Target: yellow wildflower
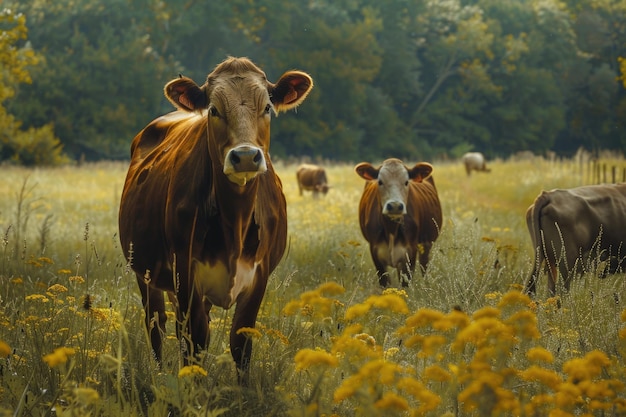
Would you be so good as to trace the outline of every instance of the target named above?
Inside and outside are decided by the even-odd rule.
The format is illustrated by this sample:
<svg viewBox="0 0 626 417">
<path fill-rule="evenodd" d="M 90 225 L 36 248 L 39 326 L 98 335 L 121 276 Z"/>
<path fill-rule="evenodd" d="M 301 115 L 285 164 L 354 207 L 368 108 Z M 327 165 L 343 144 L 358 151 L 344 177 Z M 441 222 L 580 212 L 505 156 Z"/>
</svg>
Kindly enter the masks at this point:
<svg viewBox="0 0 626 417">
<path fill-rule="evenodd" d="M 339 366 L 337 357 L 327 352 L 320 349 L 310 349 L 306 348 L 298 351 L 294 358 L 297 370 L 307 369 L 313 366 L 322 365 L 333 367 Z"/>
<path fill-rule="evenodd" d="M 533 365 L 527 369 L 520 372 L 520 376 L 523 380 L 530 381 L 536 381 L 540 383 L 553 390 L 556 390 L 562 382 L 562 378 L 555 372 L 547 369 L 542 368 L 536 365 Z"/>
<path fill-rule="evenodd" d="M 435 310 L 426 308 L 422 308 L 415 313 L 411 316 L 407 318 L 405 322 L 405 326 L 401 327 L 398 331 L 399 334 L 411 333 L 414 329 L 426 327 L 432 325 L 432 323 L 444 317 L 444 315 L 442 312 Z"/>
<path fill-rule="evenodd" d="M 443 336 L 435 334 L 431 335 L 425 336 L 422 342 L 422 350 L 418 353 L 418 357 L 423 358 L 427 357 L 432 356 L 437 353 L 440 347 L 446 345 L 447 339 Z"/>
<path fill-rule="evenodd" d="M 399 348 L 395 347 L 392 347 L 383 352 L 383 356 L 385 360 L 389 360 L 399 352 Z"/>
<path fill-rule="evenodd" d="M 68 269 L 60 269 L 56 272 L 59 274 L 66 274 L 66 275 L 71 273 L 72 271 Z"/>
<path fill-rule="evenodd" d="M 378 409 L 392 409 L 402 411 L 408 410 L 409 406 L 408 401 L 404 398 L 392 392 L 384 392 L 383 397 L 374 403 L 374 407 Z"/>
<path fill-rule="evenodd" d="M 39 257 L 38 260 L 39 261 L 43 263 L 52 264 L 54 264 L 54 261 L 51 259 L 47 257 Z"/>
<path fill-rule="evenodd" d="M 21 277 L 18 277 L 11 279 L 11 283 L 16 284 L 16 285 L 23 284 L 23 279 Z"/>
<path fill-rule="evenodd" d="M 415 410 L 417 415 L 422 415 L 429 411 L 434 410 L 441 402 L 441 398 L 431 391 L 427 389 L 425 385 L 416 379 L 409 377 L 403 377 L 397 382 L 396 387 L 412 396 L 420 401 L 421 405 Z"/>
<path fill-rule="evenodd" d="M 499 318 L 500 316 L 500 310 L 496 308 L 488 306 L 480 309 L 475 312 L 472 316 L 473 320 L 478 320 L 482 318 Z"/>
<path fill-rule="evenodd" d="M 439 366 L 437 365 L 431 365 L 426 367 L 424 371 L 424 376 L 426 380 L 438 382 L 445 382 L 451 380 L 451 374 Z"/>
<path fill-rule="evenodd" d="M 387 289 L 383 290 L 383 295 L 392 294 L 399 296 L 403 298 L 408 299 L 408 295 L 404 289 L 392 288 L 385 288 Z"/>
<path fill-rule="evenodd" d="M 529 349 L 526 355 L 529 360 L 533 362 L 541 362 L 552 363 L 554 360 L 552 353 L 546 349 L 542 347 L 534 347 Z"/>
<path fill-rule="evenodd" d="M 190 376 L 207 376 L 208 372 L 203 368 L 197 365 L 187 365 L 189 366 L 185 366 L 179 370 L 178 377 L 182 378 Z"/>
<path fill-rule="evenodd" d="M 342 286 L 334 282 L 328 282 L 320 285 L 317 290 L 322 294 L 331 295 L 337 295 L 342 294 L 346 291 L 345 290 Z"/>
<path fill-rule="evenodd" d="M 371 305 L 364 303 L 360 303 L 352 306 L 347 309 L 345 314 L 345 318 L 348 320 L 352 320 L 356 318 L 361 317 L 365 315 L 370 311 Z"/>
<path fill-rule="evenodd" d="M 523 310 L 521 311 L 517 311 L 506 320 L 506 323 L 511 325 L 515 327 L 517 335 L 527 339 L 536 339 L 540 337 L 539 331 L 537 327 L 537 318 L 535 314 L 528 310 Z"/>
<path fill-rule="evenodd" d="M 66 363 L 68 359 L 71 355 L 75 354 L 75 350 L 71 348 L 65 347 L 61 347 L 56 349 L 51 353 L 43 356 L 43 361 L 47 363 L 50 368 L 58 367 L 56 366 Z"/>
<path fill-rule="evenodd" d="M 503 296 L 498 304 L 498 308 L 503 308 L 507 306 L 528 306 L 532 301 L 529 296 L 521 292 L 517 291 L 509 291 Z"/>
<path fill-rule="evenodd" d="M 81 284 L 85 282 L 85 279 L 81 276 L 75 275 L 77 276 L 73 276 L 69 277 L 69 281 L 72 282 L 76 283 Z"/>
<path fill-rule="evenodd" d="M 73 390 L 74 395 L 78 403 L 84 406 L 88 406 L 97 402 L 100 398 L 98 393 L 95 389 L 89 388 L 80 387 Z"/>
<path fill-rule="evenodd" d="M 250 327 L 241 327 L 243 328 L 239 328 L 236 332 L 236 334 L 244 334 L 246 337 L 251 338 L 260 338 L 262 335 L 260 331 L 254 328 Z"/>
<path fill-rule="evenodd" d="M 485 299 L 489 300 L 493 300 L 501 296 L 501 293 L 499 292 L 491 292 L 493 293 L 488 293 L 484 295 Z"/>
<path fill-rule="evenodd" d="M 51 286 L 50 286 L 47 291 L 53 295 L 56 295 L 65 292 L 69 291 L 68 290 L 66 287 L 60 284 L 55 284 Z"/>
<path fill-rule="evenodd" d="M 45 303 L 49 302 L 49 299 L 43 295 L 41 294 L 32 294 L 25 297 L 25 300 L 30 301 L 40 301 L 43 303 Z"/>
<path fill-rule="evenodd" d="M 374 337 L 366 333 L 361 333 L 354 335 L 354 338 L 363 342 L 368 345 L 372 347 L 376 347 L 376 341 Z"/>
<path fill-rule="evenodd" d="M 4 358 L 8 357 L 11 352 L 11 349 L 9 345 L 3 341 L 0 340 L 0 357 Z"/>
</svg>

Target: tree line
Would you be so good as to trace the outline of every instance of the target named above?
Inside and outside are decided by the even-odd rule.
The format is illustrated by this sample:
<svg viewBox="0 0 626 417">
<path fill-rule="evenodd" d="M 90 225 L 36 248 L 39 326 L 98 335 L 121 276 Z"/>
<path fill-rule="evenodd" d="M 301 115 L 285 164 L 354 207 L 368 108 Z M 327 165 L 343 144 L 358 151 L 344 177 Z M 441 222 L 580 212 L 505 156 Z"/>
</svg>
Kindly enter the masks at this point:
<svg viewBox="0 0 626 417">
<path fill-rule="evenodd" d="M 5 0 L 0 17 L 0 61 L 5 69 L 0 73 L 0 158 L 30 165 L 71 160 L 126 159 L 133 136 L 154 117 L 173 109 L 162 96 L 163 84 L 181 73 L 202 84 L 210 70 L 228 55 L 251 57 L 274 81 L 287 69 L 302 69 L 313 76 L 316 87 L 296 115 L 285 115 L 272 125 L 272 154 L 279 157 L 302 156 L 342 161 L 377 160 L 391 156 L 414 160 L 459 156 L 469 150 L 481 151 L 489 157 L 504 157 L 522 150 L 570 154 L 580 147 L 592 150 L 626 150 L 626 100 L 624 75 L 626 66 L 626 0 L 392 0 L 385 2 L 370 0 L 234 0 L 222 3 L 191 0 Z"/>
</svg>

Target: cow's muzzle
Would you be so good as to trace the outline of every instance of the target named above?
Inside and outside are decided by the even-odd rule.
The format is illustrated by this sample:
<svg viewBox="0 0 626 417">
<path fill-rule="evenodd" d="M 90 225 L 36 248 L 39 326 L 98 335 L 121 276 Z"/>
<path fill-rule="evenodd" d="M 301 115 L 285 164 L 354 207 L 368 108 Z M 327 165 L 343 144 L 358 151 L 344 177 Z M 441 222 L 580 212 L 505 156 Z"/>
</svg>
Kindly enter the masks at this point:
<svg viewBox="0 0 626 417">
<path fill-rule="evenodd" d="M 262 150 L 252 146 L 244 145 L 231 149 L 226 155 L 223 172 L 227 176 L 229 180 L 241 186 L 243 186 L 257 175 L 267 171 L 267 164 Z"/>
<path fill-rule="evenodd" d="M 403 217 L 406 213 L 406 205 L 401 201 L 387 201 L 383 207 L 383 214 L 392 220 L 398 222 L 402 221 Z"/>
</svg>

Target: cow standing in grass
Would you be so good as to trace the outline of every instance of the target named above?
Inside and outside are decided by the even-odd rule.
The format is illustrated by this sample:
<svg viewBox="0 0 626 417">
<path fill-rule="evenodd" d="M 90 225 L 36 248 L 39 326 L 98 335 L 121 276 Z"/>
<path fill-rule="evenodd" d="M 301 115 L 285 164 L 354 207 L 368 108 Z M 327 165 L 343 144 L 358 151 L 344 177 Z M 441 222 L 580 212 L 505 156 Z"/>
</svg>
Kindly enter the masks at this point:
<svg viewBox="0 0 626 417">
<path fill-rule="evenodd" d="M 286 205 L 281 182 L 274 170 L 269 157 L 271 114 L 294 108 L 303 102 L 313 85 L 312 77 L 300 71 L 287 71 L 275 84 L 268 81 L 264 72 L 246 58 L 229 58 L 217 66 L 201 87 L 185 76 L 176 79 L 165 85 L 165 95 L 178 110 L 155 119 L 134 138 L 131 148 L 131 160 L 122 195 L 119 214 L 120 237 L 123 250 L 136 275 L 145 309 L 145 322 L 156 359 L 162 361 L 162 344 L 166 320 L 164 291 L 168 293 L 177 313 L 177 335 L 186 342 L 186 355 L 194 354 L 208 346 L 210 311 L 213 305 L 227 309 L 236 304 L 230 332 L 230 349 L 240 375 L 246 378 L 253 342 L 242 329 L 254 327 L 269 276 L 284 255 L 287 234 Z"/>
<path fill-rule="evenodd" d="M 303 196 L 303 190 L 308 191 L 312 191 L 314 197 L 319 196 L 319 193 L 326 195 L 330 188 L 327 178 L 325 169 L 321 166 L 310 164 L 303 164 L 298 167 L 296 174 L 299 191 L 299 195 Z"/>
<path fill-rule="evenodd" d="M 369 242 L 371 255 L 377 271 L 380 286 L 386 287 L 389 283 L 389 268 L 397 269 L 403 287 L 407 285 L 414 272 L 418 255 L 422 271 L 426 271 L 432 244 L 437 239 L 442 222 L 442 211 L 434 180 L 431 175 L 433 168 L 430 164 L 421 162 L 408 169 L 401 160 L 393 158 L 385 160 L 379 168 L 365 162 L 358 164 L 355 168 L 356 173 L 367 181 L 359 205 L 359 218 L 361 230 L 365 239 Z"/>
<path fill-rule="evenodd" d="M 526 220 L 535 253 L 534 267 L 525 287 L 525 293 L 536 294 L 536 284 L 540 272 L 544 267 L 548 272 L 548 289 L 551 295 L 555 295 L 557 278 L 561 276 L 565 289 L 569 289 L 572 276 L 593 268 L 599 262 L 608 261 L 607 272 L 615 272 L 624 266 L 626 250 L 623 246 L 626 239 L 626 184 L 586 185 L 570 189 L 558 189 L 542 192 L 526 212 Z"/>
<path fill-rule="evenodd" d="M 462 160 L 468 177 L 471 175 L 471 171 L 484 172 L 490 172 L 490 169 L 487 168 L 485 158 L 483 154 L 479 152 L 468 152 L 462 156 Z"/>
</svg>

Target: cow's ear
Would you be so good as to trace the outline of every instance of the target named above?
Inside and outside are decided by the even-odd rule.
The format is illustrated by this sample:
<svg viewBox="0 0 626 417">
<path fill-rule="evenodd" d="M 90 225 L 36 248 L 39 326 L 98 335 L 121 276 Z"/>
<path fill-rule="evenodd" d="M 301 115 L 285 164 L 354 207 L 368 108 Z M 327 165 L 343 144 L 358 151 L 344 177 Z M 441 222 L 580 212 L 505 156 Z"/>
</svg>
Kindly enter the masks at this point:
<svg viewBox="0 0 626 417">
<path fill-rule="evenodd" d="M 182 77 L 173 80 L 166 84 L 164 91 L 165 96 L 173 105 L 179 109 L 187 111 L 196 111 L 201 110 L 207 107 L 208 103 L 205 91 L 189 78 L 180 76 Z"/>
<path fill-rule="evenodd" d="M 375 168 L 372 164 L 366 162 L 362 162 L 355 166 L 355 172 L 361 177 L 366 180 L 374 180 L 378 178 L 379 169 Z"/>
<path fill-rule="evenodd" d="M 298 71 L 289 71 L 282 75 L 276 84 L 269 84 L 269 92 L 271 100 L 274 105 L 276 113 L 294 108 L 303 102 L 313 87 L 313 80 L 308 74 Z"/>
<path fill-rule="evenodd" d="M 432 174 L 433 168 L 429 163 L 421 162 L 422 163 L 417 163 L 414 167 L 408 170 L 410 179 L 415 182 L 421 182 L 427 178 Z"/>
</svg>

